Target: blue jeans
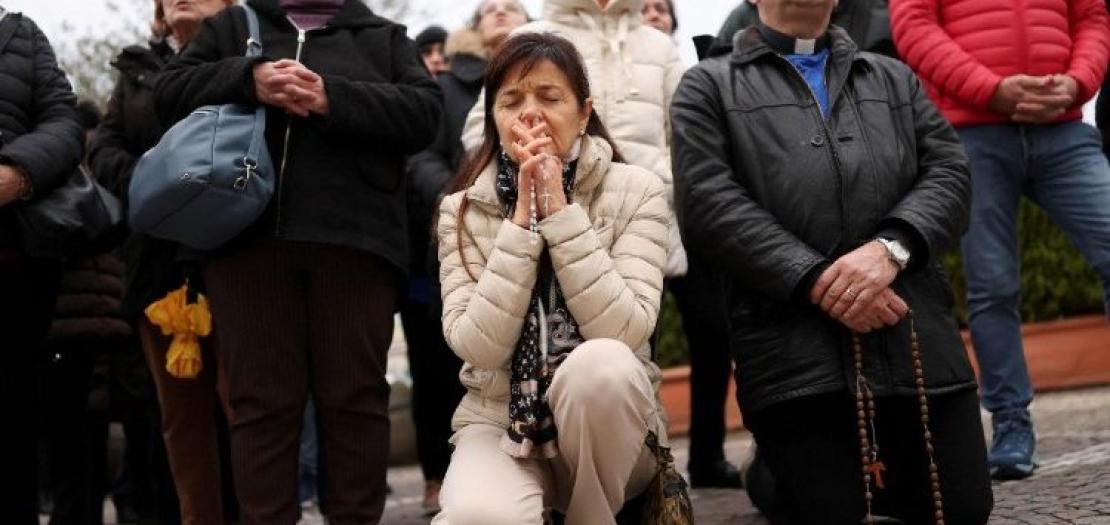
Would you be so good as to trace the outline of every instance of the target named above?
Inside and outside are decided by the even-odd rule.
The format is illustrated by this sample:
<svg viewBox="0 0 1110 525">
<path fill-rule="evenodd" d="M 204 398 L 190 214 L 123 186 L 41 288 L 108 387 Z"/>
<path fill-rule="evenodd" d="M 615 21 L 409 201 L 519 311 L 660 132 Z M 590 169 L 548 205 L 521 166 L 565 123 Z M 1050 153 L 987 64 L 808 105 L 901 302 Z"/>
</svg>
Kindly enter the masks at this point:
<svg viewBox="0 0 1110 525">
<path fill-rule="evenodd" d="M 970 161 L 972 177 L 972 201 L 970 227 L 962 241 L 962 251 L 967 282 L 967 298 L 972 338 L 979 363 L 983 407 L 992 412 L 1010 409 L 1024 409 L 1033 400 L 1033 390 L 1024 357 L 1020 329 L 1020 291 L 1017 215 L 1020 198 L 1023 194 L 1040 206 L 1071 240 L 1099 275 L 1104 289 L 1104 299 L 1110 296 L 1110 165 L 1101 150 L 1101 137 L 1096 129 L 1080 121 L 1046 125 L 983 125 L 960 129 L 959 134 Z"/>
</svg>

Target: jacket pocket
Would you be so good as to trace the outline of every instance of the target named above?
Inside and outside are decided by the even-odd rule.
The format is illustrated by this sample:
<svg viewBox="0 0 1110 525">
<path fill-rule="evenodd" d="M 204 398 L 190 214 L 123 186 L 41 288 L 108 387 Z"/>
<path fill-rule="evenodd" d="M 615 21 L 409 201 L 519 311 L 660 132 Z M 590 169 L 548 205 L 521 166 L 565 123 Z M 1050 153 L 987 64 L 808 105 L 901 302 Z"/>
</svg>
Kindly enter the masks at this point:
<svg viewBox="0 0 1110 525">
<path fill-rule="evenodd" d="M 508 372 L 483 369 L 467 363 L 462 368 L 459 373 L 459 380 L 469 391 L 474 393 L 481 399 L 483 404 L 491 400 L 499 400 L 508 398 Z"/>
<path fill-rule="evenodd" d="M 492 371 L 487 370 L 476 367 L 470 364 L 465 364 L 459 372 L 459 379 L 463 386 L 469 389 L 480 393 L 488 388 L 492 381 Z"/>
</svg>

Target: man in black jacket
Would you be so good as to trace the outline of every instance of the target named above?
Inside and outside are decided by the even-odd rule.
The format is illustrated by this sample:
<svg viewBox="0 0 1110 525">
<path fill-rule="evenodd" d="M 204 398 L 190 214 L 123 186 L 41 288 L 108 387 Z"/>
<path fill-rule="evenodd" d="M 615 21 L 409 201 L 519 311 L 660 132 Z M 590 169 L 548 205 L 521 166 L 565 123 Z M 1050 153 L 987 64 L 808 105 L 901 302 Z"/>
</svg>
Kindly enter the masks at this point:
<svg viewBox="0 0 1110 525">
<path fill-rule="evenodd" d="M 761 24 L 741 32 L 731 53 L 705 60 L 686 74 L 675 96 L 672 111 L 676 200 L 684 241 L 721 267 L 733 281 L 728 299 L 740 405 L 775 481 L 776 504 L 764 510 L 775 523 L 855 523 L 872 510 L 914 523 L 930 521 L 937 499 L 942 500 L 946 522 L 985 523 L 991 507 L 991 490 L 973 375 L 954 321 L 952 293 L 938 259 L 953 244 L 966 226 L 970 188 L 967 162 L 954 131 L 933 107 L 912 71 L 893 59 L 860 51 L 845 31 L 828 25 L 834 1 L 759 0 Z M 877 417 L 870 425 L 867 398 L 874 395 Z M 911 337 L 917 337 L 923 360 L 911 356 Z M 939 478 L 931 481 L 928 466 L 935 460 Z M 927 396 L 929 412 L 923 419 L 920 405 Z"/>
<path fill-rule="evenodd" d="M 206 104 L 264 104 L 268 108 L 266 138 L 277 172 L 275 193 L 267 212 L 240 238 L 207 257 L 204 272 L 221 362 L 226 365 L 232 421 L 232 459 L 243 524 L 296 523 L 300 515 L 296 477 L 301 423 L 309 390 L 315 406 L 325 467 L 324 492 L 328 522 L 338 524 L 377 524 L 383 512 L 389 432 L 386 354 L 392 337 L 394 313 L 408 261 L 404 168 L 405 156 L 421 150 L 435 138 L 442 109 L 440 91 L 424 67 L 404 27 L 375 15 L 359 0 L 247 0 L 258 15 L 264 58 L 243 57 L 248 34 L 244 9 L 233 7 L 206 21 L 200 32 L 155 81 L 154 104 L 164 122 L 171 122 Z"/>
<path fill-rule="evenodd" d="M 74 96 L 65 75 L 58 67 L 50 43 L 31 19 L 0 9 L 0 331 L 5 361 L 0 382 L 4 398 L 12 401 L 5 416 L 8 438 L 15 442 L 8 447 L 6 476 L 15 481 L 14 487 L 0 494 L 0 507 L 5 514 L 5 522 L 20 525 L 37 524 L 38 464 L 37 443 L 39 410 L 37 404 L 40 374 L 39 343 L 49 328 L 56 292 L 59 269 L 57 263 L 29 258 L 20 248 L 20 234 L 14 218 L 18 208 L 47 194 L 66 180 L 76 169 L 83 152 L 83 132 L 74 109 Z"/>
</svg>

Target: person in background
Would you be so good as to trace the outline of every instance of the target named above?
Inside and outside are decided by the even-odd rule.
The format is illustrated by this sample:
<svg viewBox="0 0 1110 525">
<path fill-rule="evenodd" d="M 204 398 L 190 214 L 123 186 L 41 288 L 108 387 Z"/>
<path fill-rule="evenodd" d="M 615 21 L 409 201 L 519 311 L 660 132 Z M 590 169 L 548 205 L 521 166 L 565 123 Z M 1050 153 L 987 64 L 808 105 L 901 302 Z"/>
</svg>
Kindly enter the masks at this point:
<svg viewBox="0 0 1110 525">
<path fill-rule="evenodd" d="M 898 58 L 897 51 L 890 30 L 890 17 L 887 0 L 838 0 L 832 15 L 832 24 L 845 29 L 853 40 L 863 50 Z M 719 32 L 718 41 L 730 46 L 734 37 L 740 30 L 759 24 L 758 6 L 761 0 L 744 0 L 728 15 Z"/>
<path fill-rule="evenodd" d="M 966 225 L 971 189 L 967 162 L 956 133 L 929 100 L 919 80 L 903 62 L 859 49 L 845 30 L 828 24 L 836 1 L 759 0 L 760 23 L 734 37 L 735 48 L 698 63 L 685 77 L 675 96 L 672 112 L 678 214 L 687 246 L 729 273 L 729 319 L 741 410 L 774 482 L 774 500 L 759 508 L 776 524 L 850 524 L 874 513 L 910 523 L 982 524 L 988 520 L 993 503 L 974 375 L 956 325 L 952 293 L 940 262 L 945 250 L 955 245 Z"/>
<path fill-rule="evenodd" d="M 202 370 L 198 377 L 190 379 L 173 377 L 166 369 L 167 353 L 171 340 L 143 314 L 147 306 L 188 282 L 191 289 L 203 291 L 204 283 L 195 263 L 179 262 L 177 243 L 131 233 L 120 250 L 126 269 L 125 288 L 122 305 L 123 317 L 135 326 L 155 388 L 160 409 L 161 430 L 180 507 L 180 519 L 183 524 L 220 525 L 225 519 L 220 464 L 218 406 L 226 404 L 226 396 L 219 393 L 220 363 L 211 338 L 202 339 Z M 153 80 L 166 64 L 190 45 L 205 19 L 233 4 L 232 0 L 198 0 L 189 2 L 154 0 L 154 19 L 151 23 L 152 37 L 148 44 L 128 46 L 111 63 L 120 74 L 109 103 L 107 114 L 94 136 L 88 161 L 99 181 L 126 202 L 134 165 L 142 154 L 157 143 L 167 128 L 158 118 L 154 110 Z"/>
<path fill-rule="evenodd" d="M 267 211 L 236 239 L 207 255 L 203 270 L 222 364 L 226 365 L 232 421 L 232 458 L 243 524 L 295 524 L 301 515 L 297 477 L 300 434 L 308 396 L 312 396 L 323 463 L 323 511 L 329 523 L 374 524 L 381 519 L 385 503 L 389 432 L 389 388 L 385 371 L 397 302 L 402 296 L 409 261 L 404 160 L 433 142 L 442 112 L 441 94 L 402 26 L 372 13 L 361 0 L 247 0 L 258 16 L 263 57 L 245 57 L 247 12 L 232 7 L 207 21 L 189 47 L 155 79 L 154 104 L 163 122 L 172 122 L 207 104 L 265 105 L 267 112 L 265 136 L 276 169 L 274 194 Z"/>
<path fill-rule="evenodd" d="M 649 26 L 653 27 L 673 38 L 678 26 L 678 20 L 674 8 L 674 4 L 673 0 L 645 0 L 641 11 L 644 23 Z"/>
<path fill-rule="evenodd" d="M 454 416 L 453 452 L 434 525 L 544 523 L 551 509 L 564 513 L 566 524 L 612 524 L 624 503 L 643 492 L 660 467 L 650 440 L 666 443 L 666 429 L 654 390 L 660 375 L 648 350 L 659 309 L 670 214 L 664 186 L 652 172 L 625 164 L 596 113 L 583 61 L 570 41 L 549 33 L 521 33 L 510 38 L 492 60 L 485 82 L 483 141 L 479 154 L 466 165 L 439 210 L 437 230 L 444 306 L 444 334 L 451 348 L 467 363 L 459 375 L 468 391 Z"/>
<path fill-rule="evenodd" d="M 55 525 L 93 525 L 102 523 L 103 505 L 105 492 L 108 416 L 107 406 L 92 406 L 93 370 L 101 355 L 118 351 L 127 344 L 132 329 L 119 315 L 119 298 L 122 293 L 122 263 L 110 253 L 78 256 L 65 262 L 52 324 L 43 346 L 45 354 L 44 375 L 44 413 L 51 415 L 44 419 L 43 428 L 50 487 L 54 502 L 50 522 Z M 75 106 L 87 139 L 100 121 L 99 109 L 91 101 L 83 100 Z"/>
<path fill-rule="evenodd" d="M 740 471 L 726 459 L 724 453 L 725 427 L 725 409 L 732 366 L 728 345 L 727 309 L 724 294 L 725 283 L 722 275 L 687 249 L 688 268 L 685 275 L 668 278 L 666 288 L 675 298 L 686 335 L 691 361 L 690 401 L 691 413 L 688 470 L 692 488 L 739 488 L 742 484 Z M 645 0 L 642 10 L 645 23 L 672 37 L 677 26 L 673 0 Z"/>
<path fill-rule="evenodd" d="M 4 334 L 4 365 L 0 374 L 1 395 L 12 401 L 5 415 L 6 427 L 20 430 L 9 432 L 5 473 L 14 483 L 0 495 L 0 508 L 4 511 L 5 522 L 15 525 L 38 525 L 39 419 L 44 413 L 39 405 L 38 395 L 43 377 L 41 342 L 50 329 L 60 275 L 59 261 L 38 259 L 27 254 L 21 246 L 20 231 L 15 215 L 18 207 L 37 200 L 72 177 L 83 156 L 83 131 L 74 108 L 75 98 L 69 83 L 57 64 L 52 46 L 33 20 L 0 7 L 0 31 L 10 36 L 0 51 L 0 147 L 0 315 L 0 333 Z"/>
<path fill-rule="evenodd" d="M 434 78 L 438 76 L 449 69 L 449 63 L 447 54 L 445 53 L 444 46 L 448 34 L 446 30 L 440 26 L 432 25 L 420 32 L 415 39 L 422 60 L 425 66 Z"/>
<path fill-rule="evenodd" d="M 993 436 L 989 459 L 993 476 L 998 479 L 1025 478 L 1038 467 L 1034 427 L 1028 407 L 1034 396 L 1024 356 L 1020 325 L 1021 289 L 1017 224 L 1018 207 L 1023 194 L 1040 206 L 1075 244 L 1102 281 L 1108 316 L 1110 312 L 1110 165 L 1102 152 L 1098 131 L 1081 121 L 1081 107 L 1100 89 L 1110 57 L 1110 20 L 1104 0 L 1071 0 L 1046 3 L 1035 8 L 1020 0 L 894 0 L 891 4 L 894 38 L 904 59 L 922 79 L 931 98 L 957 130 L 970 161 L 973 187 L 970 226 L 962 241 L 970 333 L 979 366 L 983 407 L 992 413 Z"/>
<path fill-rule="evenodd" d="M 467 26 L 449 35 L 445 47 L 450 68 L 436 78 L 444 94 L 444 118 L 435 142 L 426 150 L 413 156 L 409 162 L 410 185 L 408 189 L 408 203 L 411 262 L 408 296 L 401 308 L 412 380 L 412 402 L 418 454 L 425 481 L 423 508 L 432 515 L 439 510 L 439 494 L 450 459 L 451 416 L 465 392 L 457 377 L 463 363 L 450 349 L 443 338 L 438 263 L 431 234 L 433 217 L 447 184 L 458 170 L 464 154 L 460 138 L 467 112 L 474 106 L 482 87 L 488 60 L 504 42 L 510 32 L 529 21 L 524 6 L 517 0 L 486 0 L 479 3 Z"/>
</svg>

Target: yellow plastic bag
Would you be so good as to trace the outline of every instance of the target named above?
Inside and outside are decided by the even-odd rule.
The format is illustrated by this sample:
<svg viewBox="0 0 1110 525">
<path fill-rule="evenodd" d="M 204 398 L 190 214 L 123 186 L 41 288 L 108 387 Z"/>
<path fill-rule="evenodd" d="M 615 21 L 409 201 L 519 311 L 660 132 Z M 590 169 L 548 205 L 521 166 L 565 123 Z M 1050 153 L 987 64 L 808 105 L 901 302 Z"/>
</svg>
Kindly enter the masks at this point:
<svg viewBox="0 0 1110 525">
<path fill-rule="evenodd" d="M 202 369 L 199 339 L 211 334 L 211 317 L 206 297 L 198 294 L 196 303 L 187 303 L 187 284 L 148 306 L 145 310 L 146 317 L 155 325 L 159 327 L 164 335 L 174 337 L 167 352 L 166 367 L 167 372 L 176 378 L 189 379 L 196 378 Z"/>
</svg>

